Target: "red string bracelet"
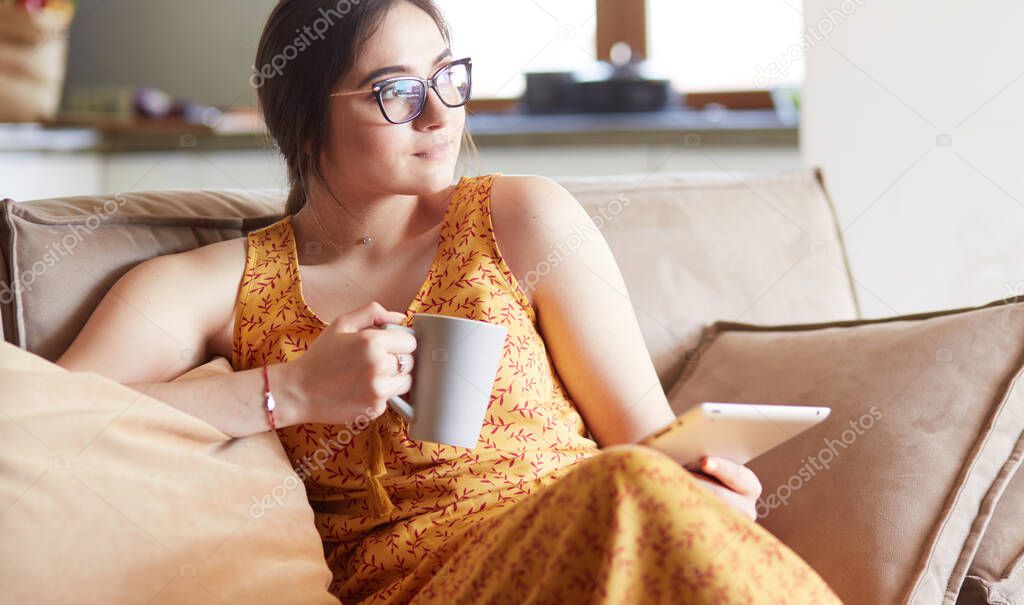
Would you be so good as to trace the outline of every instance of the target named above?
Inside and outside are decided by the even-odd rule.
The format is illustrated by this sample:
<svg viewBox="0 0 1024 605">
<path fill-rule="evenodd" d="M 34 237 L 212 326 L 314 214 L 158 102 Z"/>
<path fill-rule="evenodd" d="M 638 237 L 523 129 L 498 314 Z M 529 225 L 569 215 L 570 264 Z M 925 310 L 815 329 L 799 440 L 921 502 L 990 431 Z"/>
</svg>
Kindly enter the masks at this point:
<svg viewBox="0 0 1024 605">
<path fill-rule="evenodd" d="M 264 389 L 263 393 L 264 397 L 264 405 L 270 426 L 270 430 L 275 431 L 276 429 L 276 424 L 274 415 L 274 411 L 276 407 L 276 402 L 270 388 L 269 382 L 268 365 L 263 366 Z"/>
</svg>

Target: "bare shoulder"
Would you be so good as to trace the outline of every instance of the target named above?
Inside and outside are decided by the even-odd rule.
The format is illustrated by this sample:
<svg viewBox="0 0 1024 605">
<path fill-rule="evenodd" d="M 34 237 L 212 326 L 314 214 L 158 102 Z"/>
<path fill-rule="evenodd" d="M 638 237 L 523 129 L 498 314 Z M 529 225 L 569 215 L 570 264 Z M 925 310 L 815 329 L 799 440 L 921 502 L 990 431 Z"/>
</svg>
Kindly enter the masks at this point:
<svg viewBox="0 0 1024 605">
<path fill-rule="evenodd" d="M 246 251 L 246 238 L 244 236 L 209 244 L 170 256 L 177 257 L 177 272 L 187 284 L 194 285 L 196 290 L 184 295 L 199 297 L 191 306 L 207 316 L 202 330 L 207 340 L 208 356 L 217 355 L 230 359 L 232 330 L 235 304 L 239 286 L 245 269 Z"/>
<path fill-rule="evenodd" d="M 189 268 L 194 268 L 209 264 L 209 270 L 201 274 L 200 279 L 218 280 L 224 277 L 223 271 L 240 271 L 244 268 L 245 260 L 246 238 L 242 236 L 209 244 L 178 253 L 167 255 L 160 258 L 175 258 L 185 266 Z"/>
<path fill-rule="evenodd" d="M 492 205 L 495 212 L 503 210 L 514 213 L 519 213 L 523 218 L 533 221 L 554 217 L 559 214 L 574 214 L 582 209 L 578 201 L 558 182 L 550 178 L 537 175 L 502 175 L 495 177 L 492 187 Z"/>
<path fill-rule="evenodd" d="M 536 175 L 503 175 L 495 178 L 491 191 L 491 211 L 496 240 L 507 265 L 521 284 L 529 283 L 529 274 L 545 261 L 559 242 L 565 242 L 573 231 L 573 225 L 590 221 L 589 216 L 572 194 L 556 181 L 550 178 Z M 527 295 L 533 303 L 531 288 L 526 288 Z"/>
<path fill-rule="evenodd" d="M 215 344 L 226 327 L 230 330 L 235 293 L 244 270 L 245 238 L 236 238 L 177 253 L 162 255 L 139 263 L 122 276 L 105 295 L 69 348 L 57 362 L 67 369 L 94 371 L 122 382 L 161 382 L 203 363 L 211 356 L 224 354 Z"/>
<path fill-rule="evenodd" d="M 216 305 L 224 299 L 216 294 L 226 292 L 236 287 L 244 269 L 245 261 L 245 237 L 240 237 L 212 243 L 189 250 L 160 256 L 145 261 L 131 270 L 141 279 L 163 282 L 169 287 L 178 291 L 177 298 L 194 300 L 203 305 L 210 304 Z M 232 286 L 228 284 L 233 278 L 235 282 Z"/>
</svg>

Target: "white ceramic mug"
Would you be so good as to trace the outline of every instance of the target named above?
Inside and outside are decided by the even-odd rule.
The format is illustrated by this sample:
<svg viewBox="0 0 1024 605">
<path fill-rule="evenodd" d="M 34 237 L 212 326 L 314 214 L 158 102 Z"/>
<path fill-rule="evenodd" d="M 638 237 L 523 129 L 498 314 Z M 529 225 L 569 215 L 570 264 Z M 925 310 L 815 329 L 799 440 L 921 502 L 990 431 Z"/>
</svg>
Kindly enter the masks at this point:
<svg viewBox="0 0 1024 605">
<path fill-rule="evenodd" d="M 507 332 L 504 326 L 468 319 L 434 314 L 416 313 L 411 328 L 395 324 L 380 324 L 379 329 L 402 329 L 415 335 L 418 345 L 413 353 L 412 386 L 409 393 L 413 405 L 397 395 L 389 398 L 388 405 L 410 423 L 409 435 L 411 439 L 464 447 L 473 449 L 477 444 L 495 380 Z"/>
</svg>

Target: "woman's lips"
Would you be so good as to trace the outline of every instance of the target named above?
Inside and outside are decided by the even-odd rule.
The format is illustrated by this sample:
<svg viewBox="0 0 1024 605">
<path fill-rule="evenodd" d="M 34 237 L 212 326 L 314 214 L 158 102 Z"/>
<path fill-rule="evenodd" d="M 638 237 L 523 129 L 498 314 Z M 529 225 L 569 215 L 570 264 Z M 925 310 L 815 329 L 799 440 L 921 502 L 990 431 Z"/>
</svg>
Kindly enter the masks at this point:
<svg viewBox="0 0 1024 605">
<path fill-rule="evenodd" d="M 414 154 L 417 157 L 428 160 L 438 160 L 447 157 L 450 146 L 451 145 L 447 143 L 440 146 L 434 147 L 427 151 Z"/>
</svg>

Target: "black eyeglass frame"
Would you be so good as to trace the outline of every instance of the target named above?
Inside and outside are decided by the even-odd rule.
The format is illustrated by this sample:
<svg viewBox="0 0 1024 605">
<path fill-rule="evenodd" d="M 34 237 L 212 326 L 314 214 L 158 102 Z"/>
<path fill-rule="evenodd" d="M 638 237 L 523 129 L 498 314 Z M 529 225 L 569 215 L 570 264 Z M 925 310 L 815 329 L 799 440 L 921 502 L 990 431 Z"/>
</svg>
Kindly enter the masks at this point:
<svg viewBox="0 0 1024 605">
<path fill-rule="evenodd" d="M 402 76 L 390 78 L 373 83 L 371 90 L 375 97 L 382 114 L 389 123 L 396 124 L 403 124 L 414 120 L 419 117 L 425 107 L 429 90 L 433 89 L 442 103 L 447 107 L 454 108 L 465 105 L 471 97 L 472 87 L 472 60 L 469 56 L 448 63 L 438 68 L 431 77 L 426 79 L 413 76 Z M 424 93 L 416 110 L 409 118 L 399 121 L 392 120 L 385 109 L 381 93 L 385 87 L 400 81 L 415 81 L 424 85 Z M 437 87 L 437 79 L 440 74 L 454 65 L 465 65 L 467 70 L 467 89 L 464 101 L 456 104 L 449 104 L 443 97 Z M 365 90 L 331 93 L 331 97 L 359 94 L 365 94 Z"/>
</svg>

